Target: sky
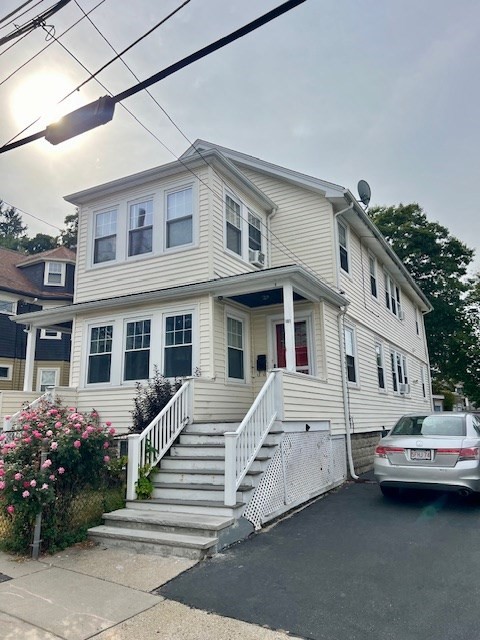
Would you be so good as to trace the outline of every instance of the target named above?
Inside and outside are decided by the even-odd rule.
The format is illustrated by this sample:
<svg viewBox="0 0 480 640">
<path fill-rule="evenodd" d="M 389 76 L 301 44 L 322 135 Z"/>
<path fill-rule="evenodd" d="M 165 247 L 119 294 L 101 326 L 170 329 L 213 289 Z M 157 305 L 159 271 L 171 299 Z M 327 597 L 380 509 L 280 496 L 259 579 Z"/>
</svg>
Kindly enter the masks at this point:
<svg viewBox="0 0 480 640">
<path fill-rule="evenodd" d="M 54 147 L 43 139 L 0 155 L 0 199 L 18 208 L 31 236 L 40 232 L 57 236 L 66 216 L 75 210 L 62 196 L 174 160 L 198 137 L 343 186 L 355 193 L 360 178 L 370 182 L 373 206 L 418 202 L 432 221 L 438 221 L 477 253 L 472 269 L 480 270 L 480 231 L 479 200 L 472 190 L 479 180 L 480 129 L 478 125 L 480 40 L 480 3 L 476 0 L 309 0 L 269 24 L 149 88 L 161 108 L 143 91 L 123 103 L 147 129 L 117 105 L 113 122 Z M 46 118 L 24 132 L 20 137 L 39 131 L 59 113 L 51 107 L 115 55 L 106 40 L 119 51 L 134 42 L 185 0 L 73 0 L 46 22 L 61 44 L 51 40 L 42 28 L 0 47 L 0 146 L 6 143 L 40 115 Z M 281 4 L 282 0 L 191 0 L 175 15 L 122 57 L 141 80 L 223 36 Z M 66 112 L 108 93 L 117 94 L 138 82 L 119 59 L 98 76 L 104 87 L 92 80 L 62 104 Z M 14 22 L 21 25 L 56 2 L 44 0 Z M 0 20 L 22 4 L 24 0 L 2 0 Z M 0 38 L 15 29 L 7 20 L 0 22 Z M 92 12 L 67 33 L 60 35 L 83 16 L 81 9 Z"/>
</svg>

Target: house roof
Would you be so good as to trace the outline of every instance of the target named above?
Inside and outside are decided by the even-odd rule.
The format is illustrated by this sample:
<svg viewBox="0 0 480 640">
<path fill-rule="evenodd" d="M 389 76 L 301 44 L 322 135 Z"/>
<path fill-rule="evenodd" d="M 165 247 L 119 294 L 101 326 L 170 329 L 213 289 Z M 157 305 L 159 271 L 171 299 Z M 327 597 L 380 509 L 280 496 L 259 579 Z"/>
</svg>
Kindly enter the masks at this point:
<svg viewBox="0 0 480 640">
<path fill-rule="evenodd" d="M 35 263 L 54 259 L 60 261 L 60 258 L 53 258 L 55 249 L 32 256 L 26 256 L 16 251 L 0 247 L 0 290 L 17 294 L 44 299 L 71 299 L 73 294 L 66 292 L 47 290 L 37 286 L 29 279 L 23 270 L 22 267 Z M 69 261 L 75 261 L 75 254 L 71 250 L 60 247 L 67 251 L 69 256 Z M 61 251 L 59 255 L 68 255 Z M 29 259 L 34 257 L 34 261 Z"/>
<path fill-rule="evenodd" d="M 47 261 L 65 262 L 68 263 L 75 264 L 76 258 L 76 252 L 64 246 L 60 246 L 50 250 L 32 255 L 24 257 L 16 264 L 20 268 L 25 266 Z"/>
<path fill-rule="evenodd" d="M 39 327 L 53 327 L 73 319 L 78 315 L 92 311 L 111 310 L 127 306 L 152 303 L 167 300 L 191 298 L 192 296 L 209 294 L 219 298 L 231 298 L 247 306 L 266 306 L 280 301 L 271 293 L 287 283 L 291 283 L 297 298 L 319 301 L 325 300 L 340 308 L 345 307 L 349 304 L 347 299 L 301 266 L 295 265 L 283 266 L 213 279 L 192 284 L 182 285 L 127 295 L 72 304 L 43 310 L 12 317 L 12 321 Z M 271 295 L 271 301 L 260 302 L 257 294 L 261 292 Z"/>
</svg>

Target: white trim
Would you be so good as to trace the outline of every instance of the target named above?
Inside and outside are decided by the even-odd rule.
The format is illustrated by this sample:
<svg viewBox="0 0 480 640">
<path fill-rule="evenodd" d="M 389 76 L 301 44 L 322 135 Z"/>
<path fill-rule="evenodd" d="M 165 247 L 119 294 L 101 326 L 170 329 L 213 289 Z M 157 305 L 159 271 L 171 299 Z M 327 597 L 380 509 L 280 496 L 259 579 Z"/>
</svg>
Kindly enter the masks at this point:
<svg viewBox="0 0 480 640">
<path fill-rule="evenodd" d="M 0 305 L 3 303 L 7 303 L 12 305 L 12 311 L 8 311 L 0 309 L 0 314 L 7 315 L 16 315 L 17 313 L 17 308 L 18 300 L 16 299 L 10 299 L 2 294 L 0 297 Z"/>
<path fill-rule="evenodd" d="M 199 202 L 198 182 L 195 180 L 182 180 L 163 188 L 163 200 L 161 221 L 162 233 L 162 252 L 168 254 L 194 248 L 199 246 L 199 211 L 200 207 Z M 168 209 L 167 204 L 169 195 L 182 191 L 191 189 L 192 193 L 192 242 L 167 248 L 167 217 Z"/>
<path fill-rule="evenodd" d="M 61 261 L 51 260 L 47 260 L 44 265 L 44 286 L 54 286 L 63 287 L 65 286 L 66 272 L 66 263 Z M 60 282 L 50 282 L 49 279 L 50 275 L 58 275 L 58 272 L 52 273 L 49 268 L 53 265 L 60 265 Z"/>
<path fill-rule="evenodd" d="M 225 378 L 226 382 L 236 384 L 249 384 L 251 381 L 250 343 L 250 317 L 236 308 L 229 305 L 225 305 L 224 310 L 224 328 L 225 350 Z M 229 377 L 228 372 L 228 317 L 241 322 L 242 326 L 243 352 L 243 360 L 244 376 L 242 379 Z"/>
<path fill-rule="evenodd" d="M 246 204 L 244 200 L 228 186 L 223 183 L 223 198 L 222 202 L 223 210 L 223 242 L 224 250 L 228 255 L 240 260 L 243 263 L 254 266 L 250 261 L 249 256 L 249 214 L 260 221 L 260 239 L 261 245 L 260 252 L 265 255 L 265 263 L 261 268 L 265 268 L 268 264 L 268 260 L 265 249 L 266 245 L 265 239 L 266 233 L 266 221 L 258 211 Z M 226 199 L 228 195 L 239 207 L 240 228 L 238 227 L 241 235 L 240 242 L 240 255 L 227 247 L 227 225 L 226 210 L 227 212 Z"/>
<path fill-rule="evenodd" d="M 376 366 L 377 388 L 379 393 L 386 394 L 387 392 L 387 378 L 385 366 L 385 359 L 384 348 L 383 343 L 379 340 L 375 339 L 374 342 L 375 364 Z M 384 387 L 380 386 L 378 378 L 378 371 L 377 350 L 378 346 L 380 350 L 380 354 L 381 366 L 383 373 L 383 377 Z"/>
<path fill-rule="evenodd" d="M 357 338 L 356 327 L 352 324 L 346 320 L 343 327 L 343 338 L 345 342 L 345 361 L 344 365 L 346 369 L 346 379 L 347 383 L 350 388 L 360 388 L 359 364 L 358 357 L 357 342 Z M 347 353 L 346 336 L 347 331 L 351 332 L 352 340 L 352 346 L 353 354 L 350 355 L 354 358 L 354 365 L 355 381 L 350 381 L 348 378 L 348 372 L 347 363 L 346 359 L 349 354 Z"/>
<path fill-rule="evenodd" d="M 46 329 L 41 329 L 40 332 L 40 339 L 51 340 L 60 340 L 62 337 L 62 333 L 61 331 L 57 331 Z M 53 333 L 56 335 L 47 335 L 47 332 Z"/>
<path fill-rule="evenodd" d="M 44 393 L 47 389 L 47 387 L 43 390 L 41 389 L 42 383 L 42 374 L 46 372 L 55 372 L 55 380 L 53 385 L 47 385 L 50 387 L 55 387 L 59 385 L 60 373 L 60 368 L 46 367 L 39 367 L 37 370 L 37 374 L 36 378 L 37 378 L 36 390 L 40 393 Z"/>
<path fill-rule="evenodd" d="M 368 262 L 368 281 L 369 291 L 372 299 L 378 302 L 379 300 L 379 289 L 378 268 L 378 264 L 376 256 L 370 251 L 367 252 Z M 371 280 L 373 276 L 375 282 L 376 296 L 372 292 L 372 285 Z M 371 262 L 369 261 L 373 261 L 373 274 L 371 268 Z"/>
<path fill-rule="evenodd" d="M 340 220 L 339 216 L 336 221 L 337 225 L 338 241 L 338 245 L 335 250 L 338 252 L 339 264 L 341 271 L 349 276 L 351 272 L 351 262 L 350 239 L 349 226 L 344 220 Z M 341 247 L 346 253 L 347 265 L 347 269 L 343 269 L 341 262 L 341 253 L 340 251 Z M 345 245 L 341 244 L 340 233 L 340 228 L 343 228 L 345 232 Z"/>
<path fill-rule="evenodd" d="M 0 368 L 6 368 L 7 370 L 7 376 L 0 376 L 0 382 L 3 381 L 10 381 L 12 380 L 13 372 L 13 365 L 9 363 L 5 363 L 0 361 Z"/>
<path fill-rule="evenodd" d="M 295 315 L 294 319 L 295 323 L 306 321 L 307 352 L 309 372 L 308 375 L 301 371 L 297 373 L 311 376 L 318 379 L 318 373 L 316 365 L 315 348 L 315 339 L 313 310 L 303 310 L 299 311 L 295 310 Z M 268 368 L 277 368 L 278 363 L 276 337 L 276 326 L 280 324 L 284 324 L 284 318 L 283 314 L 267 315 L 267 338 L 268 350 L 267 361 L 269 364 Z"/>
</svg>

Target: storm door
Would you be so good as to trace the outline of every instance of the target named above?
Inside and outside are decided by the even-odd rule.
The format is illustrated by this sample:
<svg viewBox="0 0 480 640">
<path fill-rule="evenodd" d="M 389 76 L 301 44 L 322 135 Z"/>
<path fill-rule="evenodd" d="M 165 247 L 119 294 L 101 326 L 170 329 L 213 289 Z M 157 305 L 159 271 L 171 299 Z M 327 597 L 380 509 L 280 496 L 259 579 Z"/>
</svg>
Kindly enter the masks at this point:
<svg viewBox="0 0 480 640">
<path fill-rule="evenodd" d="M 311 373 L 309 361 L 308 334 L 306 319 L 295 322 L 295 351 L 296 371 L 308 374 Z M 276 323 L 275 327 L 276 367 L 281 368 L 286 368 L 285 338 L 284 323 Z"/>
</svg>

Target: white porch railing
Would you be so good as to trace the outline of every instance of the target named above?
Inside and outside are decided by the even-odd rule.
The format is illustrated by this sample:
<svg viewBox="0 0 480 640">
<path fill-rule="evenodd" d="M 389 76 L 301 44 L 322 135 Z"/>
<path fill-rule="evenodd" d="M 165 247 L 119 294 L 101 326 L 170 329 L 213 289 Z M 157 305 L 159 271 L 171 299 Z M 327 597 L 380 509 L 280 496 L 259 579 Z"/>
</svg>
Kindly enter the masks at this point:
<svg viewBox="0 0 480 640">
<path fill-rule="evenodd" d="M 127 500 L 134 500 L 136 496 L 135 486 L 139 477 L 139 469 L 147 467 L 152 468 L 157 464 L 171 446 L 182 430 L 192 419 L 192 382 L 187 380 L 158 415 L 146 428 L 141 434 L 129 434 L 128 439 L 127 493 Z"/>
<path fill-rule="evenodd" d="M 3 426 L 3 431 L 12 431 L 18 419 L 23 412 L 30 409 L 30 410 L 34 409 L 43 402 L 53 402 L 53 397 L 52 390 L 48 389 L 42 396 L 36 398 L 34 401 L 23 407 L 18 411 L 12 415 L 4 417 Z"/>
<path fill-rule="evenodd" d="M 232 506 L 236 504 L 236 492 L 254 460 L 275 420 L 280 416 L 281 407 L 280 388 L 282 371 L 272 371 L 248 412 L 236 431 L 225 433 L 225 505 Z"/>
</svg>

